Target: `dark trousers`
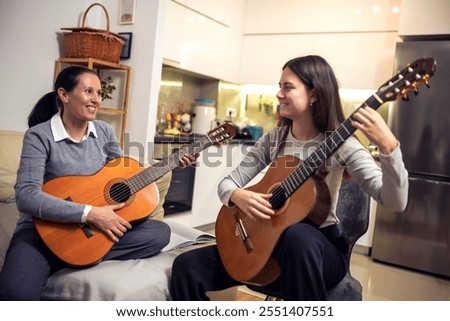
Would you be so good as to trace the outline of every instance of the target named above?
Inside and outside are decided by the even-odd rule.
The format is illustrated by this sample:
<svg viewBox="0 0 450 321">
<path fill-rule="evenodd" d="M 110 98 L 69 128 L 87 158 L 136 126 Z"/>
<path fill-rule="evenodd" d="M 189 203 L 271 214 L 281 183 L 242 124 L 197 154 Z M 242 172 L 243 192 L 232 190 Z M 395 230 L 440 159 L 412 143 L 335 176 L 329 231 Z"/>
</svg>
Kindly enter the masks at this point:
<svg viewBox="0 0 450 321">
<path fill-rule="evenodd" d="M 41 294 L 49 276 L 53 273 L 67 265 L 57 258 L 46 246 L 34 228 L 29 228 L 14 234 L 7 251 L 3 268 L 0 274 L 0 300 L 40 300 Z M 125 233 L 102 260 L 121 260 L 145 258 L 150 257 L 158 253 L 170 241 L 170 229 L 168 225 L 162 222 L 154 220 L 146 220 L 134 225 L 132 229 Z"/>
<path fill-rule="evenodd" d="M 254 290 L 287 300 L 326 300 L 326 291 L 342 280 L 348 270 L 348 245 L 346 239 L 342 237 L 336 225 L 319 229 L 307 223 L 298 223 L 288 228 L 282 235 L 274 251 L 273 256 L 279 264 L 282 272 L 279 278 L 267 286 L 261 287 L 251 286 Z M 180 255 L 175 259 L 172 270 L 171 293 L 174 300 L 210 300 L 206 295 L 207 291 L 222 290 L 242 283 L 232 279 L 227 273 L 222 263 L 216 245 L 193 250 Z"/>
</svg>

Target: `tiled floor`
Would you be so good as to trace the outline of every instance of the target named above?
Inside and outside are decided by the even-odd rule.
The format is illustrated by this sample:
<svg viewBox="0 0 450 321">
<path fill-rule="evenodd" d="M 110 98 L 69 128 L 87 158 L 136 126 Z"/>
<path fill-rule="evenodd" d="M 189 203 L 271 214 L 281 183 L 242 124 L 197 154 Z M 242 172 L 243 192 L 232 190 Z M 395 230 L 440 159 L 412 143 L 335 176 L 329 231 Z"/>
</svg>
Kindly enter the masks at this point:
<svg viewBox="0 0 450 321">
<path fill-rule="evenodd" d="M 450 301 L 450 279 L 435 277 L 431 275 L 410 270 L 374 261 L 368 256 L 363 254 L 353 253 L 351 260 L 351 274 L 360 281 L 363 287 L 363 300 L 370 301 Z M 238 293 L 237 300 L 262 300 L 265 298 L 257 293 L 251 291 L 244 287 L 240 287 Z"/>
<path fill-rule="evenodd" d="M 429 274 L 414 271 L 378 262 L 365 255 L 354 253 L 351 258 L 351 274 L 360 281 L 363 287 L 363 300 L 376 301 L 386 301 L 384 300 L 396 301 L 400 300 L 405 301 L 443 301 L 441 300 L 450 301 L 450 279 L 436 277 Z"/>
<path fill-rule="evenodd" d="M 353 276 L 361 282 L 363 289 L 363 300 L 368 301 L 450 301 L 450 278 L 437 277 L 429 274 L 415 271 L 391 265 L 375 261 L 371 257 L 367 255 L 367 249 L 356 247 L 359 249 L 354 251 L 351 257 L 351 263 L 350 270 Z M 244 286 L 238 288 L 237 296 L 237 300 L 264 300 L 264 295 L 251 291 Z M 210 227 L 208 231 L 214 234 L 214 229 Z M 230 300 L 229 295 L 224 298 Z"/>
</svg>

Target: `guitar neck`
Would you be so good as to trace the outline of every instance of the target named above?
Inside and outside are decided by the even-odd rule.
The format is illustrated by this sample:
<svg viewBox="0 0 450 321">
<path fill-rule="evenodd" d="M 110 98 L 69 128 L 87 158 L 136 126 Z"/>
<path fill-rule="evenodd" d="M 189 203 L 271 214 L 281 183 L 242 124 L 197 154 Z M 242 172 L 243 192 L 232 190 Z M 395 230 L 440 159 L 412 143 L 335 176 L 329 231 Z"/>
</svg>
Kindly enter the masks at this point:
<svg viewBox="0 0 450 321">
<path fill-rule="evenodd" d="M 160 178 L 180 165 L 180 161 L 185 154 L 194 155 L 200 152 L 213 144 L 208 135 L 206 135 L 199 140 L 194 142 L 187 146 L 179 149 L 168 157 L 164 159 L 160 162 L 156 163 L 149 167 L 143 170 L 139 173 L 127 179 L 128 186 L 130 186 L 131 192 L 133 194 Z"/>
<path fill-rule="evenodd" d="M 351 124 L 355 112 L 347 119 L 335 130 L 331 134 L 327 134 L 325 141 L 305 160 L 301 164 L 298 168 L 293 171 L 281 184 L 279 188 L 283 190 L 286 198 L 288 197 L 300 186 L 320 167 L 324 164 L 329 157 L 337 151 L 340 147 L 357 129 Z M 375 110 L 379 108 L 384 103 L 378 96 L 376 92 L 362 104 L 358 109 L 364 107 L 369 107 Z"/>
</svg>

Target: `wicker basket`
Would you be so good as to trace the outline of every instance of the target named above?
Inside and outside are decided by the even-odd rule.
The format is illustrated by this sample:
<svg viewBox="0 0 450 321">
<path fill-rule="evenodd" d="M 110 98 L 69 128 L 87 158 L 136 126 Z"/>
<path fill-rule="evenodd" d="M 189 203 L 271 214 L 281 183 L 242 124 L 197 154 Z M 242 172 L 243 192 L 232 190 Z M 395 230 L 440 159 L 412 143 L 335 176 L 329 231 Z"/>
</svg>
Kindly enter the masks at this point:
<svg viewBox="0 0 450 321">
<path fill-rule="evenodd" d="M 99 3 L 94 3 L 87 8 L 83 15 L 81 27 L 67 28 L 60 28 L 63 30 L 71 30 L 71 32 L 64 32 L 64 36 L 65 58 L 93 58 L 115 63 L 119 63 L 120 56 L 124 42 L 120 35 L 110 32 L 110 21 L 108 13 L 105 7 Z M 90 9 L 95 6 L 100 6 L 106 15 L 107 28 L 106 30 L 102 30 L 86 27 L 86 17 Z"/>
</svg>

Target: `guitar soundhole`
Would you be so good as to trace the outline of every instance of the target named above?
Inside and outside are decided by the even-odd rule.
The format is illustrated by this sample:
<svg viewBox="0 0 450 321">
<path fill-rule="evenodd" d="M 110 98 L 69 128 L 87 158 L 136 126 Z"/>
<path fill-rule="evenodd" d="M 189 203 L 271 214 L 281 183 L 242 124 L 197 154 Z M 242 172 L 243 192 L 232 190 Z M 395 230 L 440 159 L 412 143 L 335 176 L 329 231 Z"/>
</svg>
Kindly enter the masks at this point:
<svg viewBox="0 0 450 321">
<path fill-rule="evenodd" d="M 129 186 L 124 183 L 116 183 L 111 186 L 110 191 L 110 197 L 114 202 L 119 203 L 126 202 L 129 198 L 131 194 L 131 190 L 130 190 Z"/>
<path fill-rule="evenodd" d="M 286 201 L 285 193 L 284 189 L 280 186 L 279 186 L 273 190 L 272 193 L 273 194 L 269 201 L 271 203 L 273 211 L 274 210 L 278 210 L 282 208 Z"/>
</svg>

